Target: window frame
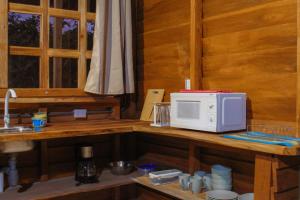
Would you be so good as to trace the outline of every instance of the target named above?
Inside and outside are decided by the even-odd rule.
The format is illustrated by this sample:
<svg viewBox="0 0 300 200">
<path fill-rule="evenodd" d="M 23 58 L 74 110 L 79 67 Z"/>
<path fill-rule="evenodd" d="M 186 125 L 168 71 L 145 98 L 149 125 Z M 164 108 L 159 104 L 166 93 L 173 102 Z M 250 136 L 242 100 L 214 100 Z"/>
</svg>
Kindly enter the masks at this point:
<svg viewBox="0 0 300 200">
<path fill-rule="evenodd" d="M 16 91 L 19 97 L 72 97 L 76 96 L 81 97 L 86 97 L 91 95 L 83 91 L 86 82 L 87 72 L 86 60 L 92 58 L 92 51 L 87 51 L 87 21 L 95 21 L 96 14 L 87 11 L 88 0 L 78 0 L 78 9 L 77 11 L 55 8 L 51 8 L 49 4 L 51 0 L 40 0 L 40 6 L 14 3 L 9 3 L 8 0 L 0 0 L 0 63 L 4 63 L 0 67 L 0 93 L 0 97 L 3 97 L 8 87 L 8 59 L 9 55 L 32 56 L 38 56 L 40 60 L 40 69 L 39 88 L 25 89 L 21 88 L 17 88 Z M 8 13 L 11 12 L 40 15 L 40 42 L 39 47 L 8 46 Z M 78 28 L 78 50 L 66 49 L 59 49 L 49 48 L 49 21 L 50 17 L 56 17 L 73 19 L 78 20 L 79 25 Z M 78 88 L 49 88 L 49 57 L 74 58 L 78 59 Z"/>
</svg>

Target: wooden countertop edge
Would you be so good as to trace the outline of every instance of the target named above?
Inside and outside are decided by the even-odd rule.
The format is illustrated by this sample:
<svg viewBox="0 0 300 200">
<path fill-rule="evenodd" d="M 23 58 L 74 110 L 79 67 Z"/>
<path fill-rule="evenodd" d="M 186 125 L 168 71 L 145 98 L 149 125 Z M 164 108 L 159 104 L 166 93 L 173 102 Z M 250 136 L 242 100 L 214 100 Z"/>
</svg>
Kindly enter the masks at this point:
<svg viewBox="0 0 300 200">
<path fill-rule="evenodd" d="M 72 123 L 67 124 L 62 126 L 61 124 L 55 127 L 55 123 L 51 128 L 39 133 L 8 134 L 2 135 L 0 133 L 0 142 L 8 142 L 17 141 L 34 140 L 32 141 L 43 140 L 65 138 L 88 136 L 106 135 L 113 134 L 136 133 L 136 134 L 143 133 L 172 137 L 190 140 L 196 143 L 204 143 L 218 145 L 233 148 L 247 150 L 264 153 L 288 156 L 296 156 L 300 155 L 300 145 L 291 148 L 274 145 L 269 145 L 229 139 L 224 138 L 217 134 L 212 134 L 204 132 L 187 130 L 172 128 L 158 128 L 149 126 L 148 122 L 135 121 L 131 120 L 120 120 L 122 121 L 95 122 L 91 123 L 81 122 L 73 126 Z"/>
<path fill-rule="evenodd" d="M 296 156 L 300 155 L 299 148 L 300 150 L 300 146 L 291 147 L 291 148 L 275 145 L 269 145 L 251 142 L 234 140 L 221 137 L 221 135 L 213 134 L 202 132 L 186 130 L 177 129 L 173 128 L 161 128 L 153 127 L 142 125 L 137 125 L 133 127 L 134 132 L 149 133 L 157 135 L 173 137 L 190 140 L 197 142 L 209 143 L 211 144 L 224 146 L 232 148 L 242 149 L 270 154 L 282 155 L 287 156 Z"/>
</svg>

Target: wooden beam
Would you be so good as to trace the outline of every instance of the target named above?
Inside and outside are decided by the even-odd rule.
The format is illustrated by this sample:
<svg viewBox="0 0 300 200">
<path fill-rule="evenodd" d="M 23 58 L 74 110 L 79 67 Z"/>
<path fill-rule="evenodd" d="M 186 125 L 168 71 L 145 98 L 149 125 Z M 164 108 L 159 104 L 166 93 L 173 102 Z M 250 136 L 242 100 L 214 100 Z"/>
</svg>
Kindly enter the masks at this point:
<svg viewBox="0 0 300 200">
<path fill-rule="evenodd" d="M 194 89 L 198 89 L 202 88 L 202 0 L 191 0 L 191 13 L 190 34 L 190 72 L 191 88 Z"/>
<path fill-rule="evenodd" d="M 272 157 L 271 155 L 257 154 L 255 158 L 255 169 L 254 188 L 254 199 L 257 200 L 270 200 L 271 196 L 272 180 Z"/>
<path fill-rule="evenodd" d="M 300 0 L 297 0 L 297 90 L 296 95 L 297 93 L 296 106 L 296 116 L 297 128 L 297 132 L 296 136 L 299 137 L 300 137 Z"/>
<path fill-rule="evenodd" d="M 51 57 L 69 58 L 79 58 L 80 56 L 80 51 L 76 50 L 62 49 L 48 49 L 48 56 Z"/>
<path fill-rule="evenodd" d="M 45 0 L 41 1 L 41 6 L 43 10 L 42 18 L 41 23 L 40 32 L 40 46 L 43 50 L 42 56 L 40 58 L 40 88 L 49 88 L 49 59 L 47 49 L 48 51 L 49 45 L 49 18 L 48 14 L 49 0 Z"/>
<path fill-rule="evenodd" d="M 88 21 L 95 21 L 96 17 L 96 15 L 97 14 L 88 12 L 86 16 Z"/>
<path fill-rule="evenodd" d="M 12 12 L 22 13 L 29 14 L 34 14 L 41 15 L 43 12 L 43 7 L 39 6 L 30 5 L 24 4 L 13 3 L 9 3 L 9 11 Z M 42 0 L 41 2 L 43 2 Z"/>
<path fill-rule="evenodd" d="M 8 86 L 8 0 L 0 0 L 0 61 L 1 65 L 0 82 L 0 88 L 7 88 Z"/>
<path fill-rule="evenodd" d="M 79 2 L 80 14 L 80 35 L 79 40 L 80 54 L 80 58 L 78 61 L 79 65 L 78 63 L 78 86 L 80 89 L 84 89 L 86 81 L 86 61 L 87 41 L 87 1 L 85 0 Z"/>
<path fill-rule="evenodd" d="M 9 54 L 11 55 L 34 56 L 42 56 L 43 52 L 41 48 L 29 47 L 12 46 L 9 46 Z"/>
<path fill-rule="evenodd" d="M 201 169 L 200 168 L 199 152 L 199 148 L 195 143 L 191 142 L 190 141 L 189 148 L 189 173 L 192 174 L 197 170 Z"/>
<path fill-rule="evenodd" d="M 50 16 L 65 18 L 67 18 L 79 20 L 81 16 L 80 13 L 81 12 L 76 11 L 66 10 L 54 8 L 49 8 L 48 11 Z"/>
</svg>

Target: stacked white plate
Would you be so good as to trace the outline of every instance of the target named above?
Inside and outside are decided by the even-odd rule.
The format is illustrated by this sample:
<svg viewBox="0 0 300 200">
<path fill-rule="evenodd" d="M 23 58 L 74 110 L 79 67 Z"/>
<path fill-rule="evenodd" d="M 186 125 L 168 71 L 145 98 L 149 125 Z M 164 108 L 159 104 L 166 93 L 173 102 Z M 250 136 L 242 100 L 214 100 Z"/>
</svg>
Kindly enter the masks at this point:
<svg viewBox="0 0 300 200">
<path fill-rule="evenodd" d="M 240 195 L 240 200 L 254 200 L 254 194 L 252 193 L 248 193 L 246 194 Z"/>
<path fill-rule="evenodd" d="M 226 190 L 230 191 L 232 188 L 232 172 L 231 168 L 226 167 L 221 165 L 215 165 L 213 166 L 212 167 L 212 186 L 214 190 Z"/>
<path fill-rule="evenodd" d="M 239 200 L 239 195 L 237 193 L 229 191 L 223 190 L 212 190 L 214 191 L 210 191 L 206 192 L 206 200 Z"/>
</svg>

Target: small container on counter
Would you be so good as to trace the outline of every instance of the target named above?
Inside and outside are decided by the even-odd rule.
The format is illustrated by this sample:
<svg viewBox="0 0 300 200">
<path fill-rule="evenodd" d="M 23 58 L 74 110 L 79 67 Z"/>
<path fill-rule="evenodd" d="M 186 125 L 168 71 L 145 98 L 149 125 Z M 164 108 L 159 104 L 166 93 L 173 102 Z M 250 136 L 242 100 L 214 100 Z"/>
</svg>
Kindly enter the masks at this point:
<svg viewBox="0 0 300 200">
<path fill-rule="evenodd" d="M 154 185 L 159 185 L 168 183 L 173 182 L 178 180 L 178 176 L 183 173 L 182 172 L 182 171 L 175 169 L 169 169 L 171 170 L 166 170 L 154 172 L 149 173 L 149 177 L 151 181 Z"/>
<path fill-rule="evenodd" d="M 139 174 L 143 176 L 148 176 L 150 172 L 156 171 L 154 170 L 158 168 L 157 167 L 155 164 L 141 164 L 143 165 L 139 165 L 138 168 L 137 166 Z"/>
<path fill-rule="evenodd" d="M 0 193 L 4 192 L 4 173 L 1 169 L 0 172 Z"/>
</svg>

